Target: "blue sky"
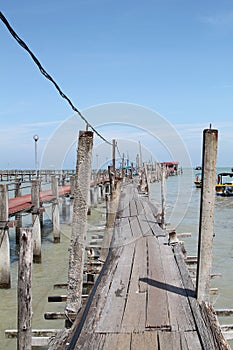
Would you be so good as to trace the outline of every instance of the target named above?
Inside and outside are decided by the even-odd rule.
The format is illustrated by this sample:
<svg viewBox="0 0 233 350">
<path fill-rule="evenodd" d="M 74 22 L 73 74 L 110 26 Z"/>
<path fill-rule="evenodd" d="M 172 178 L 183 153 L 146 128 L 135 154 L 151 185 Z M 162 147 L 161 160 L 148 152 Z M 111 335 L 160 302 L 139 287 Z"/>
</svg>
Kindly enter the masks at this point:
<svg viewBox="0 0 233 350">
<path fill-rule="evenodd" d="M 231 0 L 218 1 L 214 0 L 199 1 L 175 0 L 118 1 L 108 0 L 32 1 L 2 0 L 1 10 L 15 31 L 27 44 L 47 71 L 56 81 L 78 109 L 87 114 L 91 107 L 120 103 L 142 106 L 158 115 L 174 129 L 174 134 L 178 134 L 190 157 L 192 167 L 201 163 L 201 153 L 202 131 L 212 123 L 212 127 L 219 130 L 218 166 L 233 167 L 233 159 L 230 155 L 233 145 L 233 63 L 233 4 Z M 33 134 L 39 134 L 38 149 L 40 159 L 46 151 L 51 138 L 62 130 L 61 126 L 74 115 L 66 101 L 62 99 L 49 81 L 44 78 L 25 50 L 20 47 L 1 21 L 0 25 L 1 65 L 1 106 L 0 110 L 2 135 L 0 139 L 0 168 L 34 168 L 34 147 Z M 104 117 L 90 114 L 90 123 L 99 128 L 107 139 L 117 138 L 121 152 L 129 153 L 132 159 L 138 150 L 137 141 L 141 142 L 144 149 L 149 149 L 157 160 L 164 161 L 175 156 L 171 153 L 166 154 L 152 141 L 146 144 L 148 132 L 156 132 L 158 118 L 139 116 L 135 119 L 131 113 L 125 113 L 125 117 L 109 114 Z M 112 152 L 107 148 L 103 151 L 98 150 L 106 159 Z M 76 128 L 85 128 L 84 122 L 78 122 L 72 135 L 77 133 Z M 144 123 L 145 117 L 145 133 L 138 134 Z M 73 138 L 67 147 L 72 149 Z M 130 139 L 134 146 L 127 144 Z"/>
</svg>

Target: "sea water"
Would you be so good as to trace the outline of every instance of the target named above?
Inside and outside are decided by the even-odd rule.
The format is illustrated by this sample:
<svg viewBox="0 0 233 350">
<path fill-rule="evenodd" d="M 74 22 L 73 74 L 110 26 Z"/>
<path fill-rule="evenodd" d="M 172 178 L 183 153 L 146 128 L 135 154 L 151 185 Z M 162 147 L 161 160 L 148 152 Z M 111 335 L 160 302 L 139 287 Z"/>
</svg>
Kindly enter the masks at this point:
<svg viewBox="0 0 233 350">
<path fill-rule="evenodd" d="M 54 245 L 51 218 L 51 206 L 47 206 L 44 216 L 44 229 L 42 239 L 42 264 L 33 264 L 33 285 L 32 289 L 33 301 L 33 321 L 32 325 L 34 329 L 63 328 L 64 320 L 44 320 L 44 313 L 48 311 L 59 312 L 64 312 L 65 303 L 48 303 L 48 296 L 53 295 L 65 294 L 64 290 L 54 290 L 53 285 L 57 283 L 67 283 L 68 265 L 71 228 L 69 224 L 69 215 L 61 217 L 61 243 Z M 191 232 L 192 236 L 187 238 L 182 238 L 188 255 L 197 255 L 200 203 L 200 189 L 196 189 L 194 183 L 195 172 L 191 169 L 183 169 L 183 175 L 169 177 L 166 181 L 166 218 L 167 228 L 176 229 L 177 233 Z M 212 280 L 212 287 L 219 288 L 219 294 L 210 298 L 214 308 L 233 308 L 233 276 L 232 272 L 233 256 L 233 197 L 215 197 L 213 253 L 213 273 L 221 273 L 223 276 Z M 16 350 L 16 340 L 5 339 L 4 329 L 17 329 L 17 282 L 18 248 L 15 242 L 14 229 L 10 229 L 11 251 L 11 289 L 5 290 L 0 290 L 0 349 Z M 161 205 L 161 183 L 152 183 L 150 187 L 150 198 L 160 209 Z M 92 211 L 92 215 L 88 217 L 88 222 L 92 227 L 99 226 L 104 214 L 104 208 L 98 208 Z M 218 319 L 222 325 L 233 323 L 233 317 L 222 317 Z M 25 225 L 30 222 L 32 216 L 28 215 L 22 219 Z M 226 168 L 216 170 L 218 172 L 231 170 Z M 70 208 L 67 204 L 67 214 Z M 228 342 L 233 346 L 233 342 Z M 92 231 L 91 235 L 96 234 Z"/>
</svg>

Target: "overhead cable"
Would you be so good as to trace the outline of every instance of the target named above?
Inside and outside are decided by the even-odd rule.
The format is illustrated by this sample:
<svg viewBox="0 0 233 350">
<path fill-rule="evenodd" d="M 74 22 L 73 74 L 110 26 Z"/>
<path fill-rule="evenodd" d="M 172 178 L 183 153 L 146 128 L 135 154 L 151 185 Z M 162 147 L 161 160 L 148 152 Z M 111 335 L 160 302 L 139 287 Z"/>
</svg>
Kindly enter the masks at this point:
<svg viewBox="0 0 233 350">
<path fill-rule="evenodd" d="M 102 140 L 111 145 L 113 144 L 107 140 L 91 125 L 78 109 L 74 106 L 72 102 L 63 92 L 59 86 L 54 80 L 46 71 L 42 66 L 38 59 L 37 58 L 22 39 L 20 38 L 10 25 L 4 15 L 0 11 L 0 18 L 7 28 L 11 34 L 21 47 L 23 47 L 29 54 L 35 63 L 38 67 L 40 71 L 47 79 L 51 81 L 63 99 L 64 98 L 68 102 L 72 109 L 72 110 L 76 112 L 86 124 L 87 126 L 91 128 L 93 132 L 97 134 Z"/>
</svg>

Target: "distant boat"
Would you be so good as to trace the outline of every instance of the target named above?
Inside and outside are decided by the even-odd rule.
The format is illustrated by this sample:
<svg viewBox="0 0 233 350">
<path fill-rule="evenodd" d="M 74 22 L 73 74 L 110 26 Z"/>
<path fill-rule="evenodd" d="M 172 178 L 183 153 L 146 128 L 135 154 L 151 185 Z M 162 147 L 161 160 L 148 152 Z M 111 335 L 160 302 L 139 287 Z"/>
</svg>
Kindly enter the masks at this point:
<svg viewBox="0 0 233 350">
<path fill-rule="evenodd" d="M 202 186 L 202 173 L 200 172 L 198 173 L 196 173 L 194 183 L 196 187 L 197 188 L 201 188 Z"/>
<path fill-rule="evenodd" d="M 233 181 L 231 181 L 233 177 L 233 172 L 222 172 L 224 173 L 219 173 L 217 179 L 217 183 L 215 187 L 216 195 L 218 196 L 222 196 L 226 197 L 233 196 Z"/>
<path fill-rule="evenodd" d="M 196 166 L 195 170 L 202 170 L 202 167 L 200 166 Z"/>
</svg>

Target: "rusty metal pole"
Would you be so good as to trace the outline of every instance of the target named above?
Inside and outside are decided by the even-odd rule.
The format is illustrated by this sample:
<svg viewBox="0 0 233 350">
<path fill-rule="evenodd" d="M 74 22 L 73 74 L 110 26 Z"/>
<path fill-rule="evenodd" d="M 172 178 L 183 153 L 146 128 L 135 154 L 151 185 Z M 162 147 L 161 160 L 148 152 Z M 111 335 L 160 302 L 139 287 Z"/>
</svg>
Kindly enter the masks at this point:
<svg viewBox="0 0 233 350">
<path fill-rule="evenodd" d="M 213 231 L 214 229 L 214 211 L 215 195 L 216 173 L 217 150 L 218 138 L 218 130 L 206 129 L 203 132 L 203 142 L 202 165 L 202 183 L 201 196 L 200 213 L 199 230 L 198 253 L 197 278 L 196 286 L 197 294 L 197 298 L 200 303 L 203 301 L 209 301 L 209 294 L 211 274 L 212 262 Z"/>
</svg>

